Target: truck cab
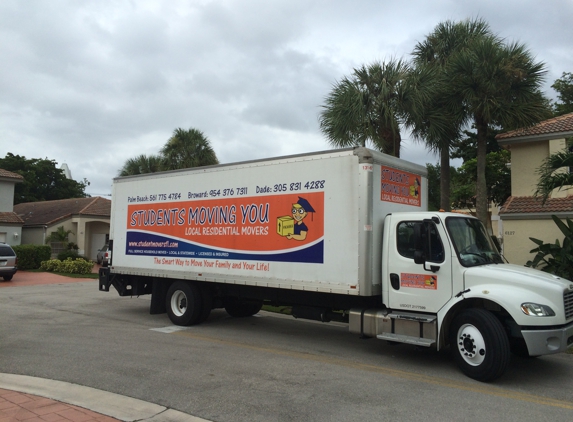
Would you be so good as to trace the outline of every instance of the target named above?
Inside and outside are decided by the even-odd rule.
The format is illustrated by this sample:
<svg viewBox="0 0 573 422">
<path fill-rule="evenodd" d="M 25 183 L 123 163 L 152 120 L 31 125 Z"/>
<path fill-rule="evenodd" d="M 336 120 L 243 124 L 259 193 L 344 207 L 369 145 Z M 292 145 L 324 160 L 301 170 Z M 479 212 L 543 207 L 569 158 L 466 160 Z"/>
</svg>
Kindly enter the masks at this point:
<svg viewBox="0 0 573 422">
<path fill-rule="evenodd" d="M 511 353 L 524 356 L 536 356 L 561 352 L 573 347 L 573 282 L 535 270 L 506 263 L 479 220 L 462 214 L 421 212 L 417 213 L 393 213 L 385 217 L 383 229 L 382 268 L 383 302 L 387 309 L 382 312 L 351 312 L 351 330 L 358 332 L 360 326 L 369 328 L 371 333 L 361 333 L 392 341 L 442 348 L 450 345 L 459 366 L 466 375 L 479 380 L 487 381 L 498 377 L 506 368 Z"/>
</svg>

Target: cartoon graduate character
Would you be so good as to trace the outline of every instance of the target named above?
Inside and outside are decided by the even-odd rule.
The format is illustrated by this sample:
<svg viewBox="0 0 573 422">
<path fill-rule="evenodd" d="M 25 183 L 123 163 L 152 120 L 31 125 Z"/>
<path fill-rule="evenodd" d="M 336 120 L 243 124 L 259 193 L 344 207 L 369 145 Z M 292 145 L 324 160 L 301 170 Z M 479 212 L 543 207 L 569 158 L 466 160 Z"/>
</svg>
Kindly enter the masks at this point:
<svg viewBox="0 0 573 422">
<path fill-rule="evenodd" d="M 414 183 L 414 185 L 411 185 L 410 188 L 410 195 L 414 197 L 414 198 L 418 198 L 419 194 L 420 186 L 420 182 L 419 178 L 415 178 Z"/>
<path fill-rule="evenodd" d="M 314 213 L 315 211 L 308 201 L 300 196 L 296 204 L 292 204 L 292 216 L 294 220 L 294 233 L 287 236 L 287 239 L 292 239 L 296 240 L 301 241 L 305 240 L 308 232 L 308 227 L 303 221 L 308 214 L 310 212 Z"/>
</svg>

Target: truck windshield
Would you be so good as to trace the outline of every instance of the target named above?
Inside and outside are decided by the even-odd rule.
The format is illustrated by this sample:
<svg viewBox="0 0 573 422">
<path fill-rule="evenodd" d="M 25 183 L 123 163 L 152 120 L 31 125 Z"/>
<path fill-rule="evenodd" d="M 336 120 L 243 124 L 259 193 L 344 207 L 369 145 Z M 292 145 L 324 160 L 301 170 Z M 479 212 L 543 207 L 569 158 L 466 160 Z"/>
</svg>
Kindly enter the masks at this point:
<svg viewBox="0 0 573 422">
<path fill-rule="evenodd" d="M 455 217 L 450 217 L 446 219 L 446 226 L 452 240 L 460 262 L 463 266 L 468 267 L 488 264 L 493 263 L 503 263 L 502 258 L 487 233 L 483 225 L 479 220 L 471 218 Z"/>
</svg>

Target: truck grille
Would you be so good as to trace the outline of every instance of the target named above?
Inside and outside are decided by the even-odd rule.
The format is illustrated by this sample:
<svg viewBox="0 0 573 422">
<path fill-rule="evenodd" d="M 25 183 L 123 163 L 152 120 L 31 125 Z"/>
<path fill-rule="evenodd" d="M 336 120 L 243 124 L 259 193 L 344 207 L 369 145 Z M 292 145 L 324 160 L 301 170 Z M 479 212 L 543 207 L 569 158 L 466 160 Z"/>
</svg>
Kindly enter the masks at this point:
<svg viewBox="0 0 573 422">
<path fill-rule="evenodd" d="M 564 292 L 564 304 L 566 320 L 573 317 L 573 290 L 569 290 L 569 291 Z"/>
</svg>

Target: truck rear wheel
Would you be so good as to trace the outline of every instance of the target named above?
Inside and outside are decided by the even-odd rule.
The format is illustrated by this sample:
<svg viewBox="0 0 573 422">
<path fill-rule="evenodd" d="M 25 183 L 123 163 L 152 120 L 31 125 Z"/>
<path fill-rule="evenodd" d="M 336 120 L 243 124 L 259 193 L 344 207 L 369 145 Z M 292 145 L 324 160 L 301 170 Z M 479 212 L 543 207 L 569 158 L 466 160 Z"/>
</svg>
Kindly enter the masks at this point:
<svg viewBox="0 0 573 422">
<path fill-rule="evenodd" d="M 238 299 L 234 298 L 230 298 L 225 301 L 225 309 L 230 316 L 237 317 L 247 317 L 252 316 L 256 314 L 261 310 L 263 302 L 261 301 L 242 301 Z"/>
<path fill-rule="evenodd" d="M 510 347 L 508 338 L 500 321 L 491 313 L 483 309 L 466 309 L 454 318 L 450 331 L 450 343 L 455 360 L 464 374 L 479 381 L 492 381 L 504 373 L 508 365 L 510 357 Z"/>
<path fill-rule="evenodd" d="M 191 283 L 181 282 L 174 282 L 168 289 L 166 297 L 166 307 L 169 318 L 173 324 L 183 326 L 193 325 L 199 322 L 202 314 L 202 295 L 201 291 L 197 285 Z"/>
</svg>

